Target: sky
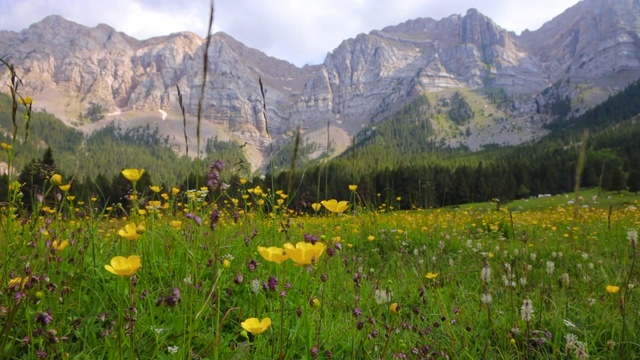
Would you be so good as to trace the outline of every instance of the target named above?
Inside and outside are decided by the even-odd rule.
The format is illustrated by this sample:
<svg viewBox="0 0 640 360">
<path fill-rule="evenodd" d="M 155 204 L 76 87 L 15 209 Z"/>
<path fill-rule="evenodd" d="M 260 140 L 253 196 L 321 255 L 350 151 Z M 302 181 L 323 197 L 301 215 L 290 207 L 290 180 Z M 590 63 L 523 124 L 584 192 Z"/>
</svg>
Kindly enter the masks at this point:
<svg viewBox="0 0 640 360">
<path fill-rule="evenodd" d="M 469 8 L 476 8 L 504 29 L 518 33 L 526 29 L 534 30 L 575 4 L 579 0 L 217 0 L 214 4 L 215 10 L 213 32 L 222 31 L 248 46 L 299 66 L 322 63 L 327 53 L 336 48 L 342 41 L 358 35 L 420 17 L 428 17 L 438 20 L 454 14 L 464 15 Z M 103 23 L 140 40 L 181 31 L 191 31 L 204 38 L 207 33 L 209 0 L 0 0 L 0 30 L 19 31 L 49 15 L 60 15 L 69 20 L 91 27 Z"/>
</svg>

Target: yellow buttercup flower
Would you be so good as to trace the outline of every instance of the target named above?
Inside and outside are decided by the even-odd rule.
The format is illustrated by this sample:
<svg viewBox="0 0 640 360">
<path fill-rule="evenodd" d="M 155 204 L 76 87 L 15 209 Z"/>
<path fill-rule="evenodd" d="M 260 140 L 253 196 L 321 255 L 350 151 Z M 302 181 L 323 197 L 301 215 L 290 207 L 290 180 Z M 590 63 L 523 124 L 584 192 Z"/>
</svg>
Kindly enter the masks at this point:
<svg viewBox="0 0 640 360">
<path fill-rule="evenodd" d="M 368 241 L 371 241 L 375 240 L 375 236 L 371 235 L 370 234 L 367 238 Z"/>
<path fill-rule="evenodd" d="M 142 236 L 137 232 L 137 227 L 135 223 L 127 223 L 124 228 L 119 230 L 118 234 L 122 237 L 128 240 L 137 240 Z"/>
<path fill-rule="evenodd" d="M 172 190 L 171 191 L 174 196 L 180 193 L 180 189 L 176 187 L 172 187 Z"/>
<path fill-rule="evenodd" d="M 317 212 L 320 210 L 322 205 L 319 203 L 312 203 L 311 206 L 314 211 Z"/>
<path fill-rule="evenodd" d="M 33 104 L 33 100 L 32 98 L 27 96 L 28 97 L 22 98 L 22 96 L 19 100 L 20 103 L 25 106 L 28 106 Z"/>
<path fill-rule="evenodd" d="M 241 185 L 242 185 L 246 184 L 248 180 L 245 178 L 240 178 L 240 180 L 239 180 Z"/>
<path fill-rule="evenodd" d="M 67 192 L 70 189 L 71 185 L 72 184 L 68 184 L 64 185 L 59 185 L 59 189 L 63 192 Z"/>
<path fill-rule="evenodd" d="M 251 318 L 247 319 L 241 323 L 242 328 L 247 331 L 254 335 L 258 335 L 266 331 L 270 327 L 272 322 L 268 317 L 261 320 L 257 318 Z"/>
<path fill-rule="evenodd" d="M 259 246 L 258 251 L 263 258 L 268 261 L 277 263 L 281 263 L 289 259 L 289 256 L 285 252 L 284 248 L 272 247 L 263 247 Z"/>
<path fill-rule="evenodd" d="M 170 222 L 172 228 L 176 229 L 180 229 L 181 225 L 182 225 L 182 221 L 174 220 Z"/>
<path fill-rule="evenodd" d="M 16 286 L 21 284 L 21 287 L 24 288 L 24 286 L 28 279 L 26 278 L 25 277 L 24 282 L 22 277 L 16 277 L 14 278 L 9 280 L 8 285 L 9 288 L 12 288 Z"/>
<path fill-rule="evenodd" d="M 350 191 L 355 192 L 357 189 L 357 185 L 349 185 L 348 187 Z"/>
<path fill-rule="evenodd" d="M 619 286 L 611 285 L 607 285 L 606 287 L 606 291 L 609 293 L 615 294 L 615 293 L 619 292 L 620 288 Z"/>
<path fill-rule="evenodd" d="M 141 261 L 139 256 L 135 255 L 132 255 L 127 258 L 120 256 L 116 256 L 111 259 L 110 265 L 104 265 L 105 269 L 113 274 L 120 276 L 130 276 L 135 274 L 141 266 Z"/>
<path fill-rule="evenodd" d="M 337 213 L 341 213 L 348 209 L 349 206 L 347 201 L 339 201 L 339 203 L 336 199 L 333 199 L 329 200 L 325 200 L 321 201 L 321 203 L 325 208 L 331 212 Z"/>
<path fill-rule="evenodd" d="M 226 268 L 230 268 L 231 264 L 230 260 L 226 259 L 224 259 L 223 262 L 223 267 Z"/>
<path fill-rule="evenodd" d="M 394 302 L 390 304 L 389 310 L 391 314 L 396 315 L 399 313 L 400 307 L 397 302 Z"/>
<path fill-rule="evenodd" d="M 62 176 L 59 174 L 55 174 L 51 176 L 50 181 L 51 185 L 55 186 L 59 186 L 62 185 Z"/>
<path fill-rule="evenodd" d="M 132 168 L 130 169 L 125 169 L 121 171 L 122 175 L 128 180 L 132 182 L 136 182 L 140 180 L 145 171 L 144 169 L 138 169 Z"/>
<path fill-rule="evenodd" d="M 298 242 L 295 246 L 289 243 L 284 244 L 284 249 L 286 253 L 292 261 L 294 261 L 296 266 L 302 266 L 311 265 L 318 260 L 323 253 L 326 248 L 326 245 L 320 242 L 313 245 L 310 243 L 302 242 Z"/>
<path fill-rule="evenodd" d="M 60 240 L 54 240 L 51 245 L 53 249 L 57 252 L 59 252 L 63 250 L 68 247 L 69 243 L 70 244 L 68 240 L 58 241 Z"/>
<path fill-rule="evenodd" d="M 439 273 L 436 273 L 428 272 L 425 277 L 428 279 L 434 279 L 438 277 Z"/>
<path fill-rule="evenodd" d="M 311 306 L 315 309 L 317 309 L 321 308 L 321 303 L 318 298 L 313 298 L 311 301 Z"/>
<path fill-rule="evenodd" d="M 151 190 L 155 193 L 159 193 L 162 189 L 162 187 L 155 185 L 153 186 L 149 186 L 150 190 Z"/>
<path fill-rule="evenodd" d="M 11 149 L 12 149 L 12 145 L 9 144 L 5 142 L 1 142 L 3 143 L 0 143 L 0 145 L 3 149 L 7 151 Z"/>
</svg>

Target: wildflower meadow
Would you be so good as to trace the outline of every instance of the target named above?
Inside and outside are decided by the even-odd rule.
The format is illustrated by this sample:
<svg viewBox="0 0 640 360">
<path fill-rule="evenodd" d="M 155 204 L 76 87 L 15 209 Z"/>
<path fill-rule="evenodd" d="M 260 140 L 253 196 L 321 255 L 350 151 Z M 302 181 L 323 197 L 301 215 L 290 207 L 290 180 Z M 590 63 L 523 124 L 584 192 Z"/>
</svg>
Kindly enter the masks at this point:
<svg viewBox="0 0 640 360">
<path fill-rule="evenodd" d="M 444 209 L 391 210 L 385 203 L 375 207 L 359 203 L 357 183 L 348 188 L 353 195 L 350 200 L 330 199 L 310 205 L 306 211 L 293 210 L 289 195 L 280 189 L 262 188 L 240 179 L 240 197 L 229 197 L 217 173 L 221 165 L 213 165 L 206 186 L 190 190 L 157 186 L 142 189 L 137 186 L 144 169 L 124 169 L 121 175 L 130 181 L 130 210 L 97 207 L 66 194 L 70 186 L 60 174 L 52 175 L 42 191 L 58 200 L 38 203 L 32 213 L 20 209 L 20 183 L 10 183 L 10 200 L 2 204 L 0 286 L 0 355 L 7 359 L 428 359 L 539 359 L 633 358 L 640 356 L 638 313 L 637 231 L 640 221 L 637 197 L 625 193 L 589 197 L 571 194 L 504 204 L 484 203 Z"/>
</svg>

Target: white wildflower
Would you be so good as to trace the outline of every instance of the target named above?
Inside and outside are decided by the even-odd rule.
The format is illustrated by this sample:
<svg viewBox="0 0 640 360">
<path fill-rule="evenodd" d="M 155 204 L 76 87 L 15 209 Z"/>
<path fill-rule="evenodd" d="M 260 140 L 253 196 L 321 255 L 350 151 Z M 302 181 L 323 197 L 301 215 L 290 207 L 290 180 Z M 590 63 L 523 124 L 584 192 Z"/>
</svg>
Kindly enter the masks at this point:
<svg viewBox="0 0 640 360">
<path fill-rule="evenodd" d="M 577 326 L 569 320 L 568 319 L 564 319 L 563 322 L 565 325 L 565 326 L 569 327 L 574 328 Z"/>
<path fill-rule="evenodd" d="M 549 274 L 553 274 L 553 273 L 555 269 L 555 263 L 552 261 L 547 261 L 546 264 L 546 272 Z"/>
<path fill-rule="evenodd" d="M 576 346 L 578 341 L 577 336 L 571 333 L 570 333 L 565 336 L 566 343 L 565 347 L 565 351 L 568 355 L 573 353 L 576 350 L 577 346 Z M 565 322 L 566 324 L 566 319 Z"/>
<path fill-rule="evenodd" d="M 638 234 L 637 230 L 629 230 L 627 233 L 627 238 L 630 242 L 633 247 L 635 247 L 637 246 L 638 238 Z"/>
<path fill-rule="evenodd" d="M 375 300 L 377 304 L 384 304 L 390 302 L 392 297 L 392 293 L 390 290 L 386 290 L 376 289 L 375 292 Z"/>
<path fill-rule="evenodd" d="M 168 346 L 167 350 L 169 354 L 173 355 L 177 353 L 179 349 L 179 347 L 177 346 Z"/>
<path fill-rule="evenodd" d="M 522 320 L 526 322 L 530 322 L 534 311 L 532 304 L 532 301 L 529 299 L 523 299 L 523 304 L 521 308 L 521 316 Z"/>
<path fill-rule="evenodd" d="M 490 294 L 486 293 L 485 293 L 481 295 L 481 300 L 483 304 L 488 304 L 492 302 L 492 296 Z"/>
<path fill-rule="evenodd" d="M 488 264 L 484 266 L 481 271 L 481 278 L 484 283 L 490 283 L 491 279 L 491 269 L 488 265 Z"/>
<path fill-rule="evenodd" d="M 537 258 L 537 254 L 535 253 L 531 253 L 530 256 L 531 261 L 535 262 L 536 258 Z"/>
<path fill-rule="evenodd" d="M 260 291 L 261 285 L 259 280 L 257 279 L 253 279 L 251 283 L 251 289 L 254 294 L 258 294 Z"/>
</svg>

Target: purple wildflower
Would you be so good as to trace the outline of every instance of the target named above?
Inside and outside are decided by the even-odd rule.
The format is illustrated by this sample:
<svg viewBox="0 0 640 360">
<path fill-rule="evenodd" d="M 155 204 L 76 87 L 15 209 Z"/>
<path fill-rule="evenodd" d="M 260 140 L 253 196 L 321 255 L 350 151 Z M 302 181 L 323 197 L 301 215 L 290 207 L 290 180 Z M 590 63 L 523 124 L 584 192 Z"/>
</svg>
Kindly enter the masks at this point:
<svg viewBox="0 0 640 360">
<path fill-rule="evenodd" d="M 213 209 L 211 213 L 211 217 L 210 228 L 213 230 L 215 230 L 220 217 L 220 213 L 217 209 Z"/>
<path fill-rule="evenodd" d="M 267 286 L 268 290 L 275 291 L 277 290 L 278 280 L 276 277 L 272 276 L 270 276 L 268 280 Z"/>
<path fill-rule="evenodd" d="M 36 323 L 40 323 L 44 325 L 46 325 L 50 324 L 53 320 L 53 318 L 51 314 L 51 309 L 48 309 L 47 312 L 42 312 L 37 314 L 35 319 Z"/>
<path fill-rule="evenodd" d="M 195 221 L 197 225 L 202 225 L 202 218 L 199 216 L 193 213 L 190 213 L 186 215 L 186 217 Z"/>
<path fill-rule="evenodd" d="M 252 272 L 256 270 L 258 264 L 257 263 L 255 260 L 251 260 L 247 265 L 247 268 Z"/>
</svg>

